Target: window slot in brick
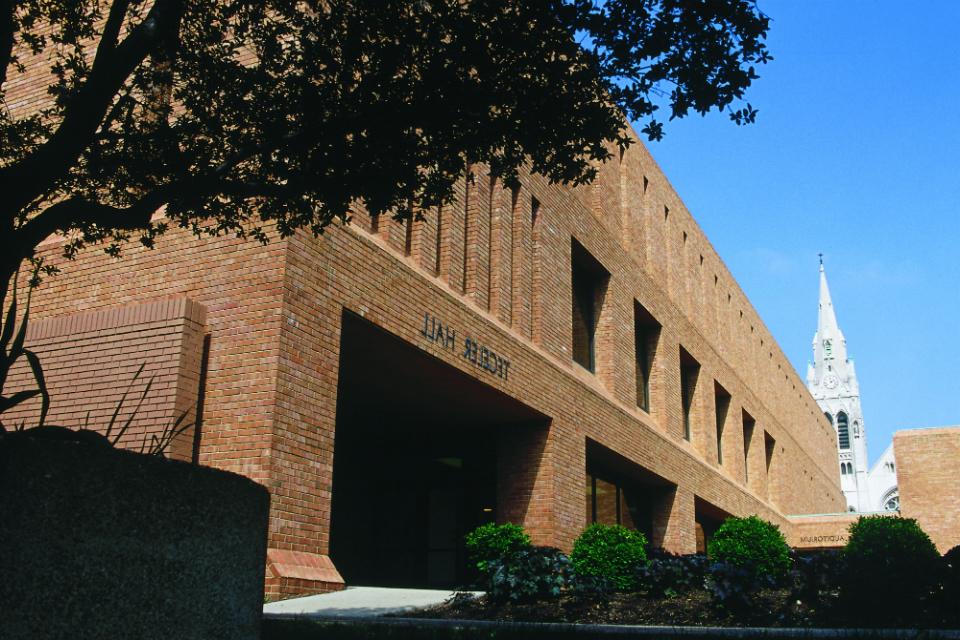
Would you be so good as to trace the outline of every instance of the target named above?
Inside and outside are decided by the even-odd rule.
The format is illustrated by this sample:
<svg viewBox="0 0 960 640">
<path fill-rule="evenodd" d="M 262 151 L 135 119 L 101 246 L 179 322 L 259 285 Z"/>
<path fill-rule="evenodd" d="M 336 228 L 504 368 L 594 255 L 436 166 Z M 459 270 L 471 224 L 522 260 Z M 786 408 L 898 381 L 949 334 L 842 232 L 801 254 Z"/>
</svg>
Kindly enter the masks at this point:
<svg viewBox="0 0 960 640">
<path fill-rule="evenodd" d="M 752 442 L 756 424 L 755 420 L 746 410 L 742 410 L 743 436 L 744 473 L 744 481 L 749 484 L 750 478 L 750 458 L 749 453 Z"/>
<path fill-rule="evenodd" d="M 596 334 L 610 273 L 579 243 L 573 240 L 571 254 L 572 318 L 572 354 L 573 360 L 591 372 L 596 372 Z"/>
<path fill-rule="evenodd" d="M 696 388 L 700 372 L 700 365 L 681 345 L 680 350 L 680 380 L 683 426 L 684 439 L 690 441 L 692 437 Z"/>
<path fill-rule="evenodd" d="M 724 430 L 731 399 L 730 395 L 720 384 L 715 381 L 714 388 L 715 393 L 716 435 L 716 452 L 718 464 L 723 465 L 723 440 Z"/>
<path fill-rule="evenodd" d="M 661 330 L 661 326 L 649 312 L 638 302 L 634 301 L 634 323 L 636 382 L 636 394 L 637 406 L 649 414 L 651 410 L 651 378 Z"/>
</svg>

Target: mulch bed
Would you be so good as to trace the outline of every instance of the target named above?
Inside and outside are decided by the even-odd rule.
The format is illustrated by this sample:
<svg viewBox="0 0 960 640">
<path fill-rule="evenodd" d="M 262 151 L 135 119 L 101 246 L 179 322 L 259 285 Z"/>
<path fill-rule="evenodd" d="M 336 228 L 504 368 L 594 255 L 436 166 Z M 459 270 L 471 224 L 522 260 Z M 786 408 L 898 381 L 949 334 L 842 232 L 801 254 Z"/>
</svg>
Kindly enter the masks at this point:
<svg viewBox="0 0 960 640">
<path fill-rule="evenodd" d="M 613 594 L 606 596 L 567 595 L 554 599 L 524 603 L 495 602 L 485 597 L 456 596 L 445 604 L 411 613 L 403 613 L 403 617 L 451 619 L 554 622 L 603 624 L 686 626 L 762 626 L 789 627 L 832 626 L 814 610 L 790 598 L 789 590 L 763 590 L 754 596 L 749 609 L 734 616 L 716 605 L 707 591 L 696 590 L 666 598 L 649 596 L 642 593 Z"/>
</svg>

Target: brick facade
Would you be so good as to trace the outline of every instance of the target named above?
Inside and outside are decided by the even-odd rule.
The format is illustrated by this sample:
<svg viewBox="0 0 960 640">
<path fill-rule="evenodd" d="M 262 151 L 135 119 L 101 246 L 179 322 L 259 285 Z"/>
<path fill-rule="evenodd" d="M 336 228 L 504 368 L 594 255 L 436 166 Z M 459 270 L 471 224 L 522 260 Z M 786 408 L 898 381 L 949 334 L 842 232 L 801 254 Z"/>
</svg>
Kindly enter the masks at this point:
<svg viewBox="0 0 960 640">
<path fill-rule="evenodd" d="M 64 333 L 41 349 L 74 350 L 77 367 L 102 357 L 126 376 L 150 355 L 190 364 L 180 376 L 185 389 L 197 381 L 204 334 L 209 339 L 199 461 L 245 474 L 271 488 L 270 553 L 293 552 L 272 564 L 274 594 L 327 589 L 338 581 L 328 556 L 341 332 L 346 311 L 549 419 L 545 430 L 501 438 L 500 483 L 497 517 L 523 522 L 535 541 L 569 549 L 585 522 L 584 496 L 588 445 L 618 454 L 627 470 L 648 475 L 669 487 L 651 506 L 655 541 L 677 552 L 696 549 L 697 502 L 730 514 L 756 513 L 790 530 L 785 514 L 841 511 L 834 433 L 765 326 L 641 143 L 601 168 L 600 180 L 588 188 L 567 189 L 526 174 L 518 191 L 506 190 L 480 166 L 460 184 L 458 201 L 413 223 L 371 219 L 360 211 L 349 226 L 335 226 L 318 239 L 303 233 L 265 245 L 225 238 L 199 240 L 179 231 L 169 233 L 153 251 L 130 245 L 119 262 L 91 249 L 65 265 L 58 255 L 60 241 L 52 238 L 41 250 L 65 270 L 35 293 L 34 318 L 99 317 L 121 309 L 187 299 L 206 314 L 193 319 L 182 347 L 166 349 L 145 338 L 161 336 L 145 317 L 132 330 L 140 347 Z M 575 241 L 610 275 L 596 301 L 595 372 L 572 362 L 571 253 Z M 649 413 L 637 407 L 634 306 L 639 303 L 661 327 L 651 361 Z M 685 440 L 680 389 L 680 349 L 701 365 L 690 408 L 691 438 Z M 73 425 L 88 402 L 57 380 L 71 376 L 58 357 L 50 372 L 59 403 L 74 402 Z M 425 316 L 456 332 L 455 345 L 424 336 Z M 717 444 L 717 384 L 724 392 L 722 443 Z M 479 365 L 463 353 L 467 337 L 482 345 Z M 744 415 L 754 426 L 744 434 Z"/>
<path fill-rule="evenodd" d="M 368 412 L 408 429 L 423 415 L 492 448 L 497 483 L 490 517 L 522 523 L 536 542 L 569 549 L 589 517 L 584 503 L 589 467 L 614 474 L 624 487 L 623 503 L 597 517 L 627 519 L 629 487 L 639 487 L 652 541 L 676 552 L 693 552 L 723 514 L 759 514 L 793 535 L 788 514 L 842 511 L 835 433 L 738 285 L 640 141 L 603 167 L 595 184 L 577 189 L 548 184 L 542 177 L 524 174 L 519 189 L 508 189 L 478 165 L 459 183 L 456 201 L 411 223 L 370 217 L 359 208 L 351 225 L 334 225 L 318 239 L 304 233 L 263 245 L 232 238 L 197 238 L 173 229 L 151 251 L 131 243 L 119 261 L 91 248 L 69 262 L 61 257 L 62 238 L 47 239 L 39 252 L 64 272 L 48 279 L 34 295 L 29 343 L 42 355 L 55 401 L 49 421 L 79 427 L 90 409 L 92 427 L 100 427 L 140 364 L 155 383 L 127 443 L 134 447 L 178 413 L 200 405 L 200 434 L 188 433 L 174 446 L 173 454 L 246 475 L 268 487 L 272 495 L 266 591 L 273 596 L 336 589 L 344 582 L 330 557 L 336 428 L 349 411 Z M 592 299 L 592 371 L 575 363 L 571 279 L 574 251 L 582 251 L 605 274 Z M 649 411 L 639 408 L 634 318 L 638 307 L 660 328 L 649 346 Z M 26 75 L 7 87 L 8 106 L 18 114 L 46 101 L 44 74 Z M 681 350 L 700 366 L 689 404 L 689 440 L 681 397 Z M 430 447 L 426 431 L 411 431 L 404 452 Z M 385 353 L 364 352 L 363 340 L 380 340 Z M 366 368 L 341 376 L 345 366 L 364 360 Z M 360 331 L 349 349 L 343 350 L 344 334 Z M 370 495 L 371 509 L 389 509 Z M 22 370 L 11 384 L 27 385 Z"/>
</svg>

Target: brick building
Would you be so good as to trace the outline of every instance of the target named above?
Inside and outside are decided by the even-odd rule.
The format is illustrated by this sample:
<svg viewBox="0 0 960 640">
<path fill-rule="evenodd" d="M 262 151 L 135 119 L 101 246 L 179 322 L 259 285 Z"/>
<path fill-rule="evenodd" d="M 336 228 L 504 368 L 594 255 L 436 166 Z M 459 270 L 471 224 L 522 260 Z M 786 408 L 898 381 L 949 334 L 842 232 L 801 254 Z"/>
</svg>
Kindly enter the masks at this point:
<svg viewBox="0 0 960 640">
<path fill-rule="evenodd" d="M 130 245 L 119 262 L 91 249 L 67 264 L 34 295 L 30 343 L 41 353 L 54 397 L 49 423 L 104 425 L 136 369 L 146 366 L 123 411 L 131 411 L 146 379 L 157 376 L 124 444 L 134 447 L 185 411 L 196 415 L 197 426 L 174 443 L 173 454 L 244 474 L 270 487 L 272 499 L 267 582 L 270 593 L 289 594 L 336 588 L 342 584 L 449 585 L 465 577 L 462 533 L 489 520 L 522 522 L 536 542 L 568 549 L 588 521 L 620 522 L 645 531 L 654 544 L 678 552 L 696 551 L 727 514 L 759 514 L 792 534 L 789 514 L 843 512 L 834 430 L 698 226 L 640 142 L 602 168 L 597 183 L 569 189 L 526 174 L 519 189 L 506 189 L 479 166 L 459 185 L 457 202 L 409 224 L 362 215 L 318 238 L 303 233 L 265 245 L 228 238 L 199 240 L 181 231 L 168 233 L 153 251 Z M 40 250 L 58 264 L 61 239 L 51 237 Z"/>
</svg>

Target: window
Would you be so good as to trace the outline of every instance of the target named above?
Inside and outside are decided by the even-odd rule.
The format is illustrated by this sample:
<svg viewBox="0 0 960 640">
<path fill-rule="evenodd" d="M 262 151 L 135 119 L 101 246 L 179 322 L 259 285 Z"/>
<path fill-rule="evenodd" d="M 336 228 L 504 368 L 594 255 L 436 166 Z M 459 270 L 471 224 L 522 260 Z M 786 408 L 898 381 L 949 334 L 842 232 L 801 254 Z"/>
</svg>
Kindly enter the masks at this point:
<svg viewBox="0 0 960 640">
<path fill-rule="evenodd" d="M 610 274 L 578 243 L 574 239 L 572 243 L 571 262 L 572 307 L 572 354 L 573 360 L 593 373 L 596 369 L 595 338 L 599 315 Z"/>
<path fill-rule="evenodd" d="M 894 511 L 899 511 L 899 496 L 895 488 L 891 493 L 888 493 L 885 497 L 883 501 L 883 506 L 884 510 L 893 512 Z"/>
<path fill-rule="evenodd" d="M 691 440 L 692 428 L 692 416 L 696 387 L 700 370 L 700 365 L 684 348 L 680 346 L 680 376 L 684 439 Z"/>
<path fill-rule="evenodd" d="M 846 475 L 846 465 L 845 463 L 841 463 L 841 473 L 842 475 Z"/>
<path fill-rule="evenodd" d="M 838 443 L 841 450 L 850 450 L 850 443 L 848 423 L 847 415 L 843 412 L 839 412 L 837 416 Z"/>
<path fill-rule="evenodd" d="M 770 434 L 765 432 L 764 435 L 765 461 L 765 466 L 767 477 L 767 493 L 768 499 L 776 501 L 776 492 L 775 479 L 773 476 L 773 466 L 776 444 L 775 440 Z"/>
<path fill-rule="evenodd" d="M 715 382 L 715 397 L 716 429 L 717 463 L 723 465 L 723 433 L 731 399 L 730 395 L 719 383 Z"/>
<path fill-rule="evenodd" d="M 652 366 L 661 330 L 661 326 L 645 308 L 635 301 L 634 306 L 635 357 L 636 371 L 636 394 L 637 406 L 646 412 L 650 412 L 650 381 L 652 370 Z"/>
<path fill-rule="evenodd" d="M 749 482 L 749 453 L 755 427 L 755 421 L 750 414 L 743 410 L 742 413 L 743 433 L 744 447 L 743 445 L 744 457 L 744 477 L 745 481 Z"/>
<path fill-rule="evenodd" d="M 835 425 L 834 424 L 833 418 L 830 413 L 826 413 L 824 414 L 831 426 Z"/>
<path fill-rule="evenodd" d="M 645 503 L 642 491 L 619 478 L 604 472 L 599 473 L 588 469 L 586 479 L 586 516 L 588 524 L 595 523 L 610 525 L 619 525 L 632 529 L 644 530 L 649 536 L 650 505 Z"/>
</svg>

